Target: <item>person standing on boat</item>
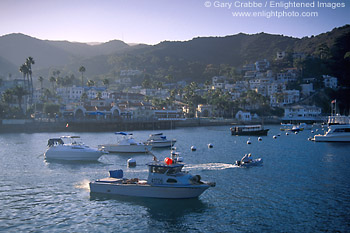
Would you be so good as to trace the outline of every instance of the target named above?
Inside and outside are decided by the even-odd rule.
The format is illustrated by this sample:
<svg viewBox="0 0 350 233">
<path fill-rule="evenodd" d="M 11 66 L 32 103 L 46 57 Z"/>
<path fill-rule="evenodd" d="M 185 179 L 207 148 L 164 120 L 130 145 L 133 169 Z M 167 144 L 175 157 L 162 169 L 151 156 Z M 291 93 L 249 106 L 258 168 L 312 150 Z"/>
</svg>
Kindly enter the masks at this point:
<svg viewBox="0 0 350 233">
<path fill-rule="evenodd" d="M 241 158 L 241 163 L 244 163 L 242 162 L 247 163 L 248 163 L 252 161 L 251 157 L 251 153 L 247 154 L 246 153 L 242 159 Z"/>
</svg>

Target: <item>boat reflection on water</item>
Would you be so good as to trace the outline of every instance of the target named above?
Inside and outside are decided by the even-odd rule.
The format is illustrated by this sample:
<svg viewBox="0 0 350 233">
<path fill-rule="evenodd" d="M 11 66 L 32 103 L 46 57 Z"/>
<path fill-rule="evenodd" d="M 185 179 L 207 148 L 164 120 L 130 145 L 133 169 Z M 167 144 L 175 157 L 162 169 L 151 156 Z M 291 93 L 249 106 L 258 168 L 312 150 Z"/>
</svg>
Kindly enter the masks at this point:
<svg viewBox="0 0 350 233">
<path fill-rule="evenodd" d="M 204 213 L 209 206 L 198 198 L 184 199 L 159 199 L 144 197 L 136 197 L 138 198 L 127 196 L 113 196 L 104 194 L 96 193 L 90 193 L 90 201 L 100 201 L 105 203 L 107 201 L 113 201 L 125 203 L 144 207 L 149 214 L 149 217 L 155 220 L 160 221 L 165 221 L 179 224 L 178 220 L 179 221 L 185 216 L 192 213 Z"/>
</svg>

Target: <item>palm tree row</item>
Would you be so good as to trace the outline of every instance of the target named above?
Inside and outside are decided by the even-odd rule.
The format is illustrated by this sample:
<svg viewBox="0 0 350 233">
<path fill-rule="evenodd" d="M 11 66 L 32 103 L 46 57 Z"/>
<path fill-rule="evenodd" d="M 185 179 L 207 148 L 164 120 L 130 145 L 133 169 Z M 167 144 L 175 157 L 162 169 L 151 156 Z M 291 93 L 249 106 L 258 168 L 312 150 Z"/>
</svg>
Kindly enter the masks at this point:
<svg viewBox="0 0 350 233">
<path fill-rule="evenodd" d="M 19 70 L 23 75 L 23 87 L 25 91 L 29 94 L 30 94 L 30 102 L 34 101 L 33 100 L 33 95 L 34 89 L 33 85 L 32 72 L 32 65 L 36 64 L 33 58 L 34 57 L 28 57 L 25 62 L 25 63 L 20 66 Z"/>
</svg>

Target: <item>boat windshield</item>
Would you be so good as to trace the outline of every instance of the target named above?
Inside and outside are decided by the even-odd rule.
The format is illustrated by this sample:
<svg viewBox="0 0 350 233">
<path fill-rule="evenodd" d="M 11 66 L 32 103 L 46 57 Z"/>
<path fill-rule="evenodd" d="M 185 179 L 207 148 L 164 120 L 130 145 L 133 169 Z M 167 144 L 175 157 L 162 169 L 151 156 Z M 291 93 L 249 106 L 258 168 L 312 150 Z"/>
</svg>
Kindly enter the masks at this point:
<svg viewBox="0 0 350 233">
<path fill-rule="evenodd" d="M 350 128 L 338 128 L 333 131 L 338 133 L 339 132 L 350 132 Z"/>
<path fill-rule="evenodd" d="M 170 168 L 167 173 L 169 175 L 171 175 L 176 174 L 181 172 L 182 168 L 183 167 L 172 167 L 174 168 Z"/>
<path fill-rule="evenodd" d="M 150 173 L 154 173 L 163 174 L 169 169 L 166 167 L 150 166 L 150 170 L 149 168 Z"/>
<path fill-rule="evenodd" d="M 166 166 L 150 166 L 149 168 L 149 172 L 152 173 L 164 174 L 167 173 L 169 175 L 176 174 L 180 172 L 181 172 L 183 166 L 170 167 Z"/>
</svg>

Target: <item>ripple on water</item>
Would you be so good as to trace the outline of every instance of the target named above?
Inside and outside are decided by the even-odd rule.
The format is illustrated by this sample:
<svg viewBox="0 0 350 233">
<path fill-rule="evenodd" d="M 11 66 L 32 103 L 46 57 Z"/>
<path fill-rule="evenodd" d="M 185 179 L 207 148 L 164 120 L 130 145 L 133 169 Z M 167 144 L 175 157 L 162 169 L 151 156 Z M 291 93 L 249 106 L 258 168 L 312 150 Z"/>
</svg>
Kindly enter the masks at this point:
<svg viewBox="0 0 350 233">
<path fill-rule="evenodd" d="M 40 155 L 44 152 L 48 138 L 60 136 L 60 133 L 16 134 L 0 135 L 0 143 L 2 147 L 0 154 L 0 229 L 4 231 L 37 232 L 51 231 L 66 232 L 210 232 L 308 232 L 331 231 L 349 232 L 350 191 L 350 157 L 348 153 L 350 145 L 344 144 L 314 143 L 307 140 L 311 135 L 306 131 L 287 136 L 283 134 L 276 139 L 271 138 L 280 132 L 278 126 L 269 126 L 270 134 L 259 143 L 255 137 L 251 137 L 252 145 L 246 145 L 247 137 L 235 137 L 230 135 L 229 126 L 179 129 L 162 131 L 167 137 L 177 139 L 177 148 L 186 163 L 185 170 L 201 176 L 203 180 L 216 182 L 216 186 L 205 191 L 198 199 L 180 200 L 162 200 L 142 198 L 112 197 L 90 195 L 88 185 L 90 181 L 108 176 L 108 170 L 123 169 L 126 177 L 147 177 L 146 163 L 152 160 L 152 155 L 106 155 L 97 163 L 70 163 L 48 162 Z M 247 153 L 252 153 L 254 157 L 262 157 L 264 162 L 263 166 L 246 169 L 236 168 L 233 163 Z M 112 133 L 80 133 L 87 145 L 99 145 L 111 140 Z M 154 150 L 153 152 L 160 160 L 170 155 L 170 150 Z M 137 161 L 137 168 L 126 168 L 126 160 L 133 156 Z M 133 134 L 138 138 L 146 139 L 152 131 L 138 131 Z M 198 148 L 196 152 L 189 151 L 192 144 Z M 207 143 L 213 144 L 214 148 L 208 149 Z"/>
</svg>

